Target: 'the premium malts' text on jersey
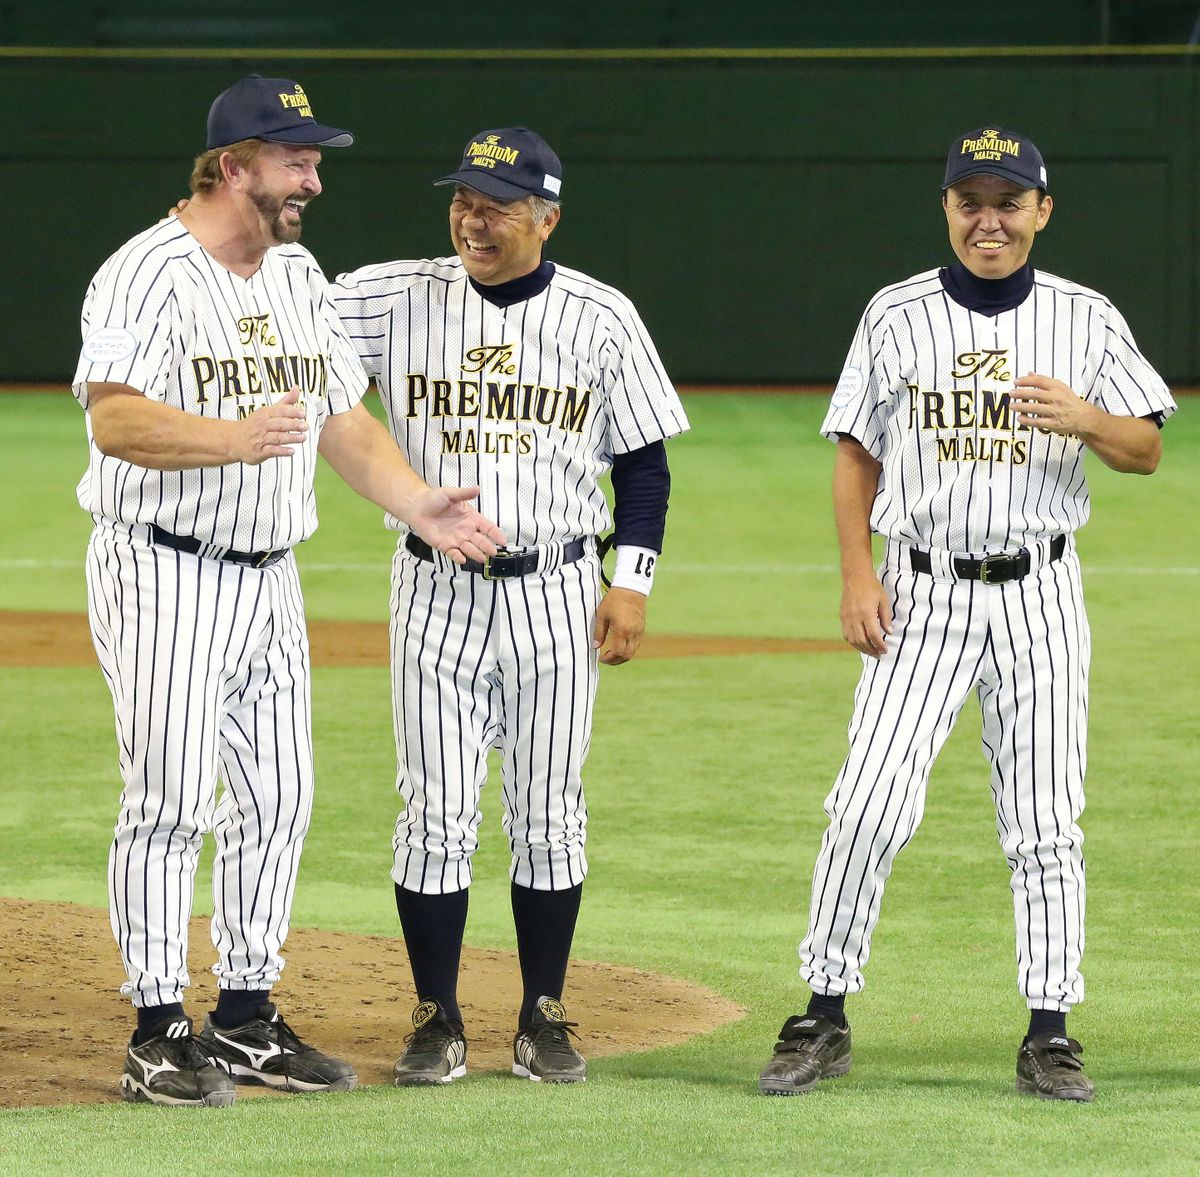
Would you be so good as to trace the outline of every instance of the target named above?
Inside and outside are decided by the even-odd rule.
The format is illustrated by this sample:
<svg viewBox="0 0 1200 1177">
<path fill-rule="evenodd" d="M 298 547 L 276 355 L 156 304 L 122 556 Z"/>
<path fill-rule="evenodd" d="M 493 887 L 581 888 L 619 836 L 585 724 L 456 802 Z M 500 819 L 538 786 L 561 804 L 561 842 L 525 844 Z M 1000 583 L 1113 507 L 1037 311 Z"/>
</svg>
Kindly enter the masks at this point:
<svg viewBox="0 0 1200 1177">
<path fill-rule="evenodd" d="M 953 551 L 981 553 L 1016 548 L 1083 526 L 1090 510 L 1081 441 L 1018 425 L 1009 407 L 1009 392 L 1020 377 L 1033 372 L 1058 379 L 1110 414 L 1129 416 L 1169 415 L 1176 408 L 1163 381 L 1140 353 L 1122 316 L 1104 295 L 1037 270 L 1031 293 L 1014 309 L 991 315 L 969 310 L 948 296 L 935 269 L 879 291 L 864 312 L 821 431 L 829 438 L 849 433 L 884 466 L 871 520 L 872 529 L 894 540 Z"/>
<path fill-rule="evenodd" d="M 150 524 L 224 548 L 251 551 L 286 548 L 310 536 L 317 524 L 313 480 L 320 427 L 328 415 L 350 410 L 361 398 L 367 382 L 331 304 L 325 278 L 307 250 L 295 243 L 269 249 L 255 275 L 243 279 L 216 263 L 179 221 L 172 218 L 134 237 L 105 262 L 89 287 L 82 314 L 83 347 L 74 380 L 74 393 L 86 409 L 88 381 L 126 384 L 162 403 L 198 416 L 234 420 L 278 399 L 294 385 L 300 388 L 310 431 L 290 458 L 177 471 L 149 469 L 99 453 L 88 424 L 90 463 L 76 493 L 85 511 L 116 522 Z"/>
</svg>

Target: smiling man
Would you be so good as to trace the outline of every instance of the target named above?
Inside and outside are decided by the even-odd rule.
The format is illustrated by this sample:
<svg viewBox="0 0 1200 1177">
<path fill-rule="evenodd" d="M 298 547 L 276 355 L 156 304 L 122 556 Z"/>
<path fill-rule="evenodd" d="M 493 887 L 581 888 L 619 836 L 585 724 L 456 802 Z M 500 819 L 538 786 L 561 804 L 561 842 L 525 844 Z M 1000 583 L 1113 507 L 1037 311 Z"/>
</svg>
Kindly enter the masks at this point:
<svg viewBox="0 0 1200 1177">
<path fill-rule="evenodd" d="M 385 430 L 360 403 L 367 381 L 331 304 L 325 277 L 299 240 L 305 207 L 323 189 L 317 173 L 322 147 L 349 146 L 351 133 L 317 123 L 305 92 L 295 81 L 251 75 L 217 96 L 209 111 L 207 148 L 193 163 L 191 203 L 179 214 L 137 234 L 102 265 L 86 295 L 74 392 L 87 415 L 90 461 L 76 493 L 96 521 L 87 556 L 89 615 L 97 654 L 114 701 L 124 791 L 109 859 L 111 922 L 128 975 L 122 991 L 136 1006 L 137 1028 L 126 1052 L 121 1088 L 125 1099 L 174 1106 L 228 1106 L 236 1083 L 262 1084 L 297 1092 L 348 1090 L 358 1081 L 353 1067 L 300 1041 L 269 998 L 281 971 L 298 866 L 314 799 L 309 654 L 294 548 L 317 527 L 314 476 L 318 452 L 358 492 L 393 513 L 453 562 L 492 554 L 504 535 L 467 506 L 476 488 L 431 489 L 413 471 Z M 207 831 L 215 833 L 212 934 L 217 956 L 218 1000 L 198 1035 L 184 1010 L 189 918 L 201 843 Z"/>
<path fill-rule="evenodd" d="M 392 665 L 399 790 L 406 804 L 395 831 L 393 880 L 418 1001 L 408 1048 L 395 1067 L 397 1086 L 449 1083 L 466 1072 L 466 1039 L 457 997 L 457 977 L 488 750 L 495 745 L 502 755 L 504 825 L 511 846 L 511 900 L 523 987 L 514 1046 L 513 1073 L 539 1082 L 580 1082 L 587 1076 L 561 998 L 587 863 L 582 778 L 600 662 L 618 666 L 635 655 L 645 627 L 646 603 L 663 540 L 670 482 L 663 440 L 688 428 L 683 409 L 638 313 L 618 290 L 544 258 L 543 249 L 561 219 L 562 162 L 543 138 L 522 126 L 480 132 L 468 142 L 459 169 L 435 182 L 454 187 L 448 218 L 455 258 L 384 263 L 339 277 L 334 300 L 369 375 L 375 376 L 393 434 L 416 470 L 469 476 L 481 486 L 481 506 L 509 535 L 513 547 L 488 561 L 456 568 L 393 517 L 388 523 L 402 531 L 393 563 Z M 600 559 L 595 539 L 611 519 L 599 478 L 612 468 L 617 565 L 608 592 L 600 597 Z"/>
<path fill-rule="evenodd" d="M 849 1071 L 852 1057 L 844 997 L 860 990 L 886 879 L 921 819 L 929 771 L 969 693 L 978 696 L 1000 841 L 1011 871 L 1019 990 L 1031 1014 L 1016 1062 L 1016 1090 L 1044 1099 L 1091 1101 L 1078 1040 L 1067 1036 L 1066 1013 L 1083 998 L 1084 876 L 1080 827 L 1086 754 L 1089 636 L 1073 534 L 1089 517 L 1084 451 L 1118 471 L 1151 474 L 1161 455 L 1160 425 L 1176 407 L 1164 383 L 1138 349 L 1122 316 L 1102 294 L 1031 268 L 1027 257 L 1053 210 L 1043 158 L 1032 142 L 1015 132 L 984 127 L 955 139 L 947 160 L 942 200 L 956 263 L 885 288 L 870 301 L 859 326 L 821 431 L 837 443 L 832 496 L 842 559 L 842 635 L 863 657 L 847 757 L 825 807 L 830 821 L 816 862 L 800 974 L 812 990 L 806 1013 L 788 1018 L 758 1086 L 764 1094 L 793 1095 Z M 887 537 L 883 567 L 873 568 L 871 531 Z"/>
</svg>

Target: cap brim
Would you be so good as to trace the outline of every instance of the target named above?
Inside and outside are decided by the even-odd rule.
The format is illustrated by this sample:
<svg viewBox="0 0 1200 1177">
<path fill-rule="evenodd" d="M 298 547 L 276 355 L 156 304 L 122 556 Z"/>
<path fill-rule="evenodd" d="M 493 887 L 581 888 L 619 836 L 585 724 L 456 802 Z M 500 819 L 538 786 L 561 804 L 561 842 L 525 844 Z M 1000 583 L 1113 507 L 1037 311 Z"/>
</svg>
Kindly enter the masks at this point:
<svg viewBox="0 0 1200 1177">
<path fill-rule="evenodd" d="M 1029 177 L 1018 173 L 1001 165 L 991 165 L 974 168 L 954 178 L 947 181 L 943 184 L 943 191 L 977 175 L 993 175 L 1020 185 L 1024 191 L 1033 188 L 1040 188 L 1046 190 L 1045 185 L 1038 183 L 1030 183 Z"/>
<path fill-rule="evenodd" d="M 265 133 L 255 137 L 271 142 L 332 147 L 348 147 L 354 143 L 354 135 L 348 131 L 313 123 L 274 132 Z"/>
<path fill-rule="evenodd" d="M 455 173 L 434 181 L 434 186 L 455 184 L 469 187 L 485 195 L 504 201 L 519 200 L 537 194 L 481 170 L 473 170 Z"/>
</svg>

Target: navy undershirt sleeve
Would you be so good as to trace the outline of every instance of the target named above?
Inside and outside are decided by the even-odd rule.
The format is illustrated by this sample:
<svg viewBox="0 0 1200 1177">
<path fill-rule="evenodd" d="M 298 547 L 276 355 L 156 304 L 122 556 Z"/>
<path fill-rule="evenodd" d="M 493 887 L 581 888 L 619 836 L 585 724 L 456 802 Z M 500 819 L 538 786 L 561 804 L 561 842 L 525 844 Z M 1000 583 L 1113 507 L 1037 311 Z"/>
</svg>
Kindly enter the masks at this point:
<svg viewBox="0 0 1200 1177">
<path fill-rule="evenodd" d="M 614 455 L 611 474 L 614 497 L 615 544 L 646 548 L 661 554 L 670 488 L 670 476 L 664 442 L 660 440 L 627 453 Z"/>
</svg>

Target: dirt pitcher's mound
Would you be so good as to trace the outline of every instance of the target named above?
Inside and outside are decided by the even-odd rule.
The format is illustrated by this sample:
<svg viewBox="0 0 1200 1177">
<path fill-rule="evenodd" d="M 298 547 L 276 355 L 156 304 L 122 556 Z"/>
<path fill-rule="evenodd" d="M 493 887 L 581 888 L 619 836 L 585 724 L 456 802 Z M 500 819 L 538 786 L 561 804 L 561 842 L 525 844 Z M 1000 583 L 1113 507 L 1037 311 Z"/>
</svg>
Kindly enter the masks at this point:
<svg viewBox="0 0 1200 1177">
<path fill-rule="evenodd" d="M 120 1098 L 117 1086 L 133 1021 L 131 1007 L 117 992 L 124 977 L 105 911 L 63 903 L 43 903 L 0 897 L 0 943 L 6 947 L 5 1001 L 0 1008 L 0 1107 L 104 1102 Z M 276 992 L 283 1014 L 300 1034 L 323 1050 L 353 1062 L 363 1084 L 390 1083 L 392 1065 L 402 1050 L 413 1003 L 407 958 L 402 939 L 293 928 L 286 944 L 288 963 Z M 690 982 L 616 965 L 573 960 L 568 977 L 568 1014 L 580 1023 L 582 1051 L 589 1057 L 626 1053 L 673 1044 L 737 1019 L 746 1012 L 729 1000 Z M 467 948 L 463 952 L 460 998 L 469 1040 L 468 1066 L 474 1071 L 508 1069 L 520 993 L 517 965 L 513 952 Z M 189 1012 L 197 1022 L 216 1002 L 208 919 L 198 916 L 191 924 Z M 274 1093 L 239 1086 L 239 1096 Z"/>
</svg>

